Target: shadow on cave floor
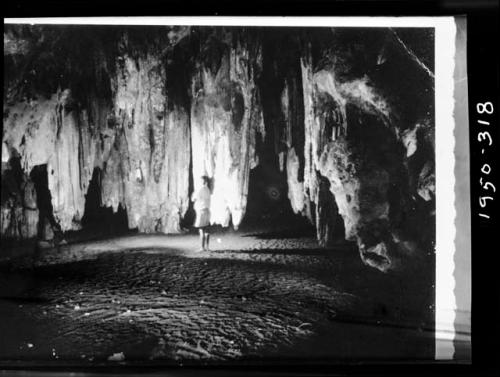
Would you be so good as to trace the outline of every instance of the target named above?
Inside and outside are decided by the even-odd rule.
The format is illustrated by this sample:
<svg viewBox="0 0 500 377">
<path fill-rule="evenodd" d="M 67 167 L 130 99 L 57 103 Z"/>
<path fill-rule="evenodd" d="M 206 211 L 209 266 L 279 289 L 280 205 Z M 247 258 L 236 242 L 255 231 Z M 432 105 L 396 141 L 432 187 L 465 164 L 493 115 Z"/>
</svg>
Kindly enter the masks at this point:
<svg viewBox="0 0 500 377">
<path fill-rule="evenodd" d="M 257 215 L 245 217 L 240 227 L 240 231 L 243 237 L 255 237 L 260 239 L 264 239 L 313 238 L 317 237 L 315 228 L 305 217 L 294 214 L 289 207 L 287 211 L 277 211 L 272 215 L 263 216 Z"/>
<path fill-rule="evenodd" d="M 258 254 L 277 255 L 275 256 L 284 255 L 309 256 L 325 256 L 326 254 L 341 249 L 333 248 L 324 249 L 326 248 L 308 249 L 305 250 L 301 249 L 265 249 L 237 250 L 212 250 L 212 252 L 217 253 L 249 254 Z"/>
<path fill-rule="evenodd" d="M 246 234 L 242 236 L 247 237 L 255 237 L 261 239 L 275 239 L 298 238 L 309 238 L 314 236 L 314 229 L 310 229 L 300 227 L 293 229 L 271 230 L 254 233 Z"/>
<path fill-rule="evenodd" d="M 341 247 L 321 249 L 313 237 L 263 238 L 242 232 L 214 232 L 211 252 L 195 252 L 199 238 L 194 234 L 170 236 L 160 235 L 135 235 L 69 245 L 47 250 L 32 263 L 22 266 L 0 265 L 0 365 L 15 362 L 24 362 L 39 365 L 114 365 L 198 363 L 253 363 L 319 359 L 326 361 L 381 359 L 433 359 L 434 336 L 430 319 L 428 279 L 423 275 L 408 282 L 402 277 L 390 276 L 363 265 L 356 250 Z M 125 358 L 123 362 L 108 360 L 114 353 L 119 361 L 122 352 Z"/>
</svg>

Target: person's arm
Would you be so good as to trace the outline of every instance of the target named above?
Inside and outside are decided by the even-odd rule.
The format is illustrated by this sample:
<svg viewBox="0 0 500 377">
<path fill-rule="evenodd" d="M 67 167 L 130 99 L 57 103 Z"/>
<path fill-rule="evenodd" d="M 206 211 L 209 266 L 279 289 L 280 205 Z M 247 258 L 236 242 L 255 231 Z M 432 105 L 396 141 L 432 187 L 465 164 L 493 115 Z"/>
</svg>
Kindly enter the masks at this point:
<svg viewBox="0 0 500 377">
<path fill-rule="evenodd" d="M 198 192 L 196 191 L 194 191 L 191 196 L 191 201 L 195 202 L 198 198 Z"/>
</svg>

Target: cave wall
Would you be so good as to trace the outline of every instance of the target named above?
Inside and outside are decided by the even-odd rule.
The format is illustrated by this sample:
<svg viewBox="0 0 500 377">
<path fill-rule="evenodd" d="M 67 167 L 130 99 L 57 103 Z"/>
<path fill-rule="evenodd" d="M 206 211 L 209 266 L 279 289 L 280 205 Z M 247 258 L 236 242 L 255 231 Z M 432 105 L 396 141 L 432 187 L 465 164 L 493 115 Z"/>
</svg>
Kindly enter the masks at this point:
<svg viewBox="0 0 500 377">
<path fill-rule="evenodd" d="M 4 32 L 4 123 L 2 139 L 2 164 L 18 155 L 25 176 L 36 166 L 46 164 L 54 217 L 62 230 L 79 229 L 85 206 L 85 196 L 95 167 L 101 168 L 101 204 L 116 211 L 119 205 L 126 209 L 129 227 L 144 232 L 177 232 L 188 208 L 190 194 L 199 187 L 201 175 L 209 175 L 212 183 L 212 223 L 238 228 L 246 211 L 250 171 L 264 158 L 262 144 L 273 142 L 274 158 L 265 157 L 266 164 L 274 164 L 286 174 L 289 204 L 295 213 L 305 216 L 316 226 L 318 239 L 323 246 L 344 238 L 357 243 L 362 261 L 381 270 L 396 269 L 433 251 L 434 211 L 433 35 L 431 30 L 328 28 L 310 30 L 288 29 L 158 27 L 141 30 L 132 28 L 60 29 L 37 27 L 8 27 Z M 12 232 L 13 224 L 26 222 L 24 208 L 9 217 L 20 205 L 2 200 L 2 236 Z M 195 187 L 189 186 L 191 172 Z"/>
<path fill-rule="evenodd" d="M 4 119 L 3 155 L 8 159 L 19 154 L 21 167 L 26 175 L 37 165 L 47 164 L 48 178 L 48 185 L 50 190 L 54 215 L 63 230 L 73 229 L 78 226 L 77 222 L 83 215 L 85 199 L 85 192 L 87 180 L 85 166 L 80 167 L 80 155 L 79 151 L 80 141 L 80 114 L 68 108 L 70 92 L 66 90 L 54 94 L 48 99 L 33 99 L 17 103 L 8 108 L 8 115 Z"/>
<path fill-rule="evenodd" d="M 211 223 L 227 226 L 231 223 L 237 229 L 246 211 L 250 170 L 259 163 L 255 148 L 257 134 L 264 136 L 265 132 L 262 111 L 256 81 L 260 71 L 262 57 L 260 44 L 251 33 L 233 32 L 215 29 L 214 33 L 202 37 L 200 59 L 196 66 L 192 82 L 191 126 L 192 134 L 194 191 L 199 190 L 201 183 L 200 178 L 205 175 L 212 179 Z"/>
<path fill-rule="evenodd" d="M 401 267 L 401 261 L 424 255 L 433 249 L 433 226 L 434 189 L 433 77 L 410 57 L 399 44 L 393 30 L 361 31 L 354 29 L 340 29 L 332 32 L 329 38 L 318 38 L 307 41 L 301 61 L 305 114 L 305 162 L 304 181 L 305 195 L 313 202 L 320 205 L 318 173 L 329 180 L 330 188 L 344 222 L 346 239 L 356 241 L 364 262 L 383 271 Z M 429 226 L 422 230 L 422 220 Z"/>
<path fill-rule="evenodd" d="M 190 131 L 187 110 L 178 104 L 168 109 L 166 86 L 166 74 L 164 62 L 157 54 L 148 53 L 137 58 L 127 55 L 125 45 L 123 54 L 117 58 L 117 74 L 113 107 L 114 111 L 115 147 L 106 161 L 103 171 L 103 205 L 112 206 L 115 211 L 120 203 L 127 209 L 129 228 L 137 228 L 142 232 L 179 232 L 180 222 L 188 207 L 188 195 L 190 152 Z"/>
<path fill-rule="evenodd" d="M 138 51 L 125 32 L 119 34 L 113 42 L 118 46 L 111 59 L 102 45 L 98 46 L 85 56 L 90 57 L 91 71 L 90 77 L 78 77 L 76 72 L 66 72 L 77 80 L 94 81 L 94 85 L 87 86 L 75 85 L 64 90 L 59 88 L 48 98 L 38 90 L 25 92 L 7 99 L 4 121 L 2 155 L 20 154 L 23 169 L 27 174 L 37 165 L 47 164 L 48 182 L 54 215 L 62 231 L 79 229 L 85 206 L 85 196 L 95 166 L 102 170 L 102 205 L 110 207 L 116 212 L 120 203 L 127 210 L 129 226 L 143 232 L 179 232 L 180 220 L 188 208 L 189 167 L 191 152 L 189 117 L 185 107 L 169 97 L 164 58 L 153 41 L 151 48 Z M 66 63 L 65 69 L 72 64 Z"/>
<path fill-rule="evenodd" d="M 1 172 L 2 182 L 0 217 L 1 235 L 13 239 L 28 239 L 36 236 L 38 232 L 38 225 L 39 211 L 37 207 L 37 196 L 33 181 L 22 171 L 20 164 L 19 157 L 16 156 L 10 159 L 4 159 L 7 155 L 3 155 Z"/>
</svg>

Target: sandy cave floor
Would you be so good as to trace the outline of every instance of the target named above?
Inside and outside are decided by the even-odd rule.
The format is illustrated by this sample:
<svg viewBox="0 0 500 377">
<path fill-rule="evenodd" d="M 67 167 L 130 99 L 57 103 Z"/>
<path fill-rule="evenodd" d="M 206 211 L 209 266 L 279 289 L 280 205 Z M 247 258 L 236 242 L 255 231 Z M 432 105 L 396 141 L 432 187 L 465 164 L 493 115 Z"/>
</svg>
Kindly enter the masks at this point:
<svg viewBox="0 0 500 377">
<path fill-rule="evenodd" d="M 323 250 L 313 238 L 292 232 L 275 234 L 235 232 L 212 234 L 211 252 L 198 252 L 197 234 L 174 235 L 134 235 L 96 241 L 82 242 L 40 252 L 35 261 L 16 266 L 9 262 L 0 265 L 0 365 L 16 363 L 90 365 L 100 364 L 211 363 L 304 360 L 385 359 L 429 359 L 433 357 L 434 336 L 429 319 L 432 315 L 424 279 L 412 279 L 411 284 L 396 276 L 388 276 L 363 265 L 355 249 L 346 244 Z"/>
</svg>

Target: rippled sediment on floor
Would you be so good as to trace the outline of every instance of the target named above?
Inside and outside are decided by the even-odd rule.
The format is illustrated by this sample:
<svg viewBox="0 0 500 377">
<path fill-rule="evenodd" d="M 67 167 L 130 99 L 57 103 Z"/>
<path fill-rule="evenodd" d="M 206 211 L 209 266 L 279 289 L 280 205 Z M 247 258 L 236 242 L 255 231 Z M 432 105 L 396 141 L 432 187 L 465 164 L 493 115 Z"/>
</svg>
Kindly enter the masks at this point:
<svg viewBox="0 0 500 377">
<path fill-rule="evenodd" d="M 243 250 L 217 250 L 202 253 L 186 252 L 175 253 L 158 248 L 94 254 L 92 258 L 38 266 L 3 275 L 5 284 L 22 282 L 22 290 L 16 285 L 17 293 L 9 295 L 2 292 L 2 323 L 7 335 L 0 353 L 1 360 L 70 360 L 84 363 L 104 361 L 114 362 L 155 361 L 202 361 L 219 362 L 267 358 L 344 357 L 369 356 L 372 347 L 376 355 L 385 353 L 375 343 L 381 341 L 388 356 L 395 353 L 409 336 L 401 336 L 401 330 L 388 331 L 354 323 L 360 318 L 371 319 L 380 304 L 369 295 L 370 286 L 382 275 L 363 266 L 352 250 L 265 248 L 278 241 L 259 241 Z M 409 353 L 422 346 L 422 340 L 407 347 Z M 15 326 L 23 329 L 14 331 Z"/>
</svg>

